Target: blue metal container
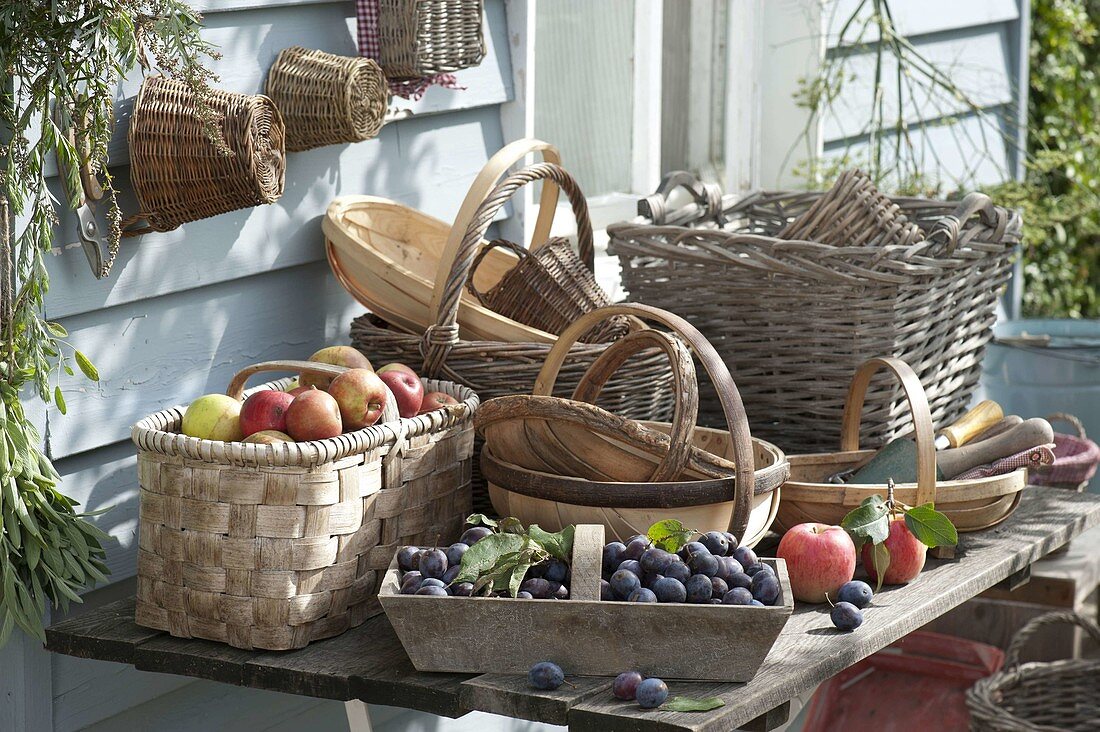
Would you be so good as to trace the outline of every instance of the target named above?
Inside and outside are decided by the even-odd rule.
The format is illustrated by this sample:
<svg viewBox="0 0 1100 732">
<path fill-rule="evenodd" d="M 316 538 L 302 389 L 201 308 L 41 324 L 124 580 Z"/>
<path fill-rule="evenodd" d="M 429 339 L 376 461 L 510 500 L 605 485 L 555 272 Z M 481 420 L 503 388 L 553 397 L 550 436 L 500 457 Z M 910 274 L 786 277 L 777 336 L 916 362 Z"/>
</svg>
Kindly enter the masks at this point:
<svg viewBox="0 0 1100 732">
<path fill-rule="evenodd" d="M 1100 439 L 1100 320 L 1027 319 L 1000 323 L 994 328 L 996 340 L 987 348 L 980 387 L 985 397 L 999 401 L 1006 414 L 1017 414 L 1023 417 L 1042 416 L 1057 412 L 1068 412 L 1080 418 L 1091 440 Z M 1089 491 L 1100 493 L 1100 473 L 1090 482 Z M 1067 431 L 1067 425 L 1055 424 L 1056 430 Z"/>
</svg>

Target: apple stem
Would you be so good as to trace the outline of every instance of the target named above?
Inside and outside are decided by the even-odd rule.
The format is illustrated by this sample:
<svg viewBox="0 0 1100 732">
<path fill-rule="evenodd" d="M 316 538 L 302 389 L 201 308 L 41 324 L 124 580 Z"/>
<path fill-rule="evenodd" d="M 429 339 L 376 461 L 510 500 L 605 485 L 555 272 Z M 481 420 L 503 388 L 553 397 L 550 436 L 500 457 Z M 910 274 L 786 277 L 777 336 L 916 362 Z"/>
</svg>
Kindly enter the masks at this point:
<svg viewBox="0 0 1100 732">
<path fill-rule="evenodd" d="M 899 513 L 897 509 L 898 505 L 894 497 L 894 492 L 895 484 L 892 478 L 888 478 L 887 485 L 887 496 L 886 505 L 891 516 L 895 516 Z"/>
<path fill-rule="evenodd" d="M 831 607 L 835 607 L 833 601 L 829 598 L 828 593 L 825 593 L 825 598 L 828 603 Z"/>
</svg>

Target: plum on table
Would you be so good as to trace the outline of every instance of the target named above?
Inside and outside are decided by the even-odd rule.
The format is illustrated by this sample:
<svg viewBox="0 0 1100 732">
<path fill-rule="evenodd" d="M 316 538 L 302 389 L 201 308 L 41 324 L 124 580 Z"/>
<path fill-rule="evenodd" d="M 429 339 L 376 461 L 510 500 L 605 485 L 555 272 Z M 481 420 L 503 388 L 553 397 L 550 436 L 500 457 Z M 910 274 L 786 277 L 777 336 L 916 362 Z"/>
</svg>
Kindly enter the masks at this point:
<svg viewBox="0 0 1100 732">
<path fill-rule="evenodd" d="M 830 617 L 835 627 L 843 631 L 853 631 L 861 625 L 863 621 L 863 615 L 861 610 L 851 603 L 842 601 L 835 604 L 830 612 Z"/>
<path fill-rule="evenodd" d="M 873 593 L 872 589 L 868 583 L 858 580 L 852 580 L 841 586 L 837 594 L 837 600 L 849 603 L 860 609 L 864 608 L 873 600 Z"/>
<path fill-rule="evenodd" d="M 612 690 L 614 696 L 619 699 L 628 701 L 634 699 L 638 685 L 643 681 L 643 675 L 636 671 L 626 671 L 619 674 L 614 680 Z"/>
<path fill-rule="evenodd" d="M 659 707 L 667 698 L 669 694 L 668 688 L 666 683 L 660 679 L 656 678 L 647 678 L 640 682 L 637 686 L 635 694 L 635 698 L 641 708 L 651 709 Z"/>
<path fill-rule="evenodd" d="M 561 668 L 552 662 L 545 661 L 534 664 L 528 672 L 528 682 L 531 687 L 541 690 L 554 690 L 560 687 L 564 681 L 564 674 Z"/>
</svg>

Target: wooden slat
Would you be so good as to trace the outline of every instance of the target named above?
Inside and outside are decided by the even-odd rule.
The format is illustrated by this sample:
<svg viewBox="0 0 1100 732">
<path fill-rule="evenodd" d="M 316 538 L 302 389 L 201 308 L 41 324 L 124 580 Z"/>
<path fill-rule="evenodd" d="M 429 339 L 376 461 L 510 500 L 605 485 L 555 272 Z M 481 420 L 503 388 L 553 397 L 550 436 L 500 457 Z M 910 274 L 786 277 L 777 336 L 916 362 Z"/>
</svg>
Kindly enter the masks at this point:
<svg viewBox="0 0 1100 732">
<path fill-rule="evenodd" d="M 889 4 L 899 33 L 908 36 L 914 36 L 1015 21 L 1020 15 L 1017 0 L 971 0 L 964 2 L 957 0 L 903 0 Z M 827 41 L 830 48 L 835 46 L 841 24 L 851 16 L 862 0 L 837 0 L 826 8 L 826 20 L 829 27 Z M 878 39 L 877 29 L 872 26 L 864 40 L 869 42 Z M 872 12 L 871 3 L 863 3 L 862 17 L 869 17 Z M 852 40 L 851 31 L 848 38 Z"/>
<path fill-rule="evenodd" d="M 134 621 L 135 598 L 131 597 L 114 602 L 92 611 L 49 627 L 46 631 L 47 640 L 46 647 L 50 651 L 78 657 L 132 664 L 134 659 L 134 649 L 139 644 L 163 634 L 159 631 L 140 627 Z"/>
<path fill-rule="evenodd" d="M 524 675 L 508 674 L 487 674 L 472 678 L 461 685 L 460 700 L 465 708 L 516 718 L 561 725 L 568 724 L 568 710 L 581 701 L 598 695 L 611 696 L 611 680 L 604 677 L 570 677 L 567 684 L 554 691 L 540 691 L 530 688 Z"/>
<path fill-rule="evenodd" d="M 260 654 L 256 652 L 237 649 L 224 644 L 198 639 L 180 639 L 163 634 L 159 637 L 140 643 L 134 650 L 134 665 L 139 670 L 175 674 L 239 685 L 248 685 L 246 664 Z"/>
</svg>

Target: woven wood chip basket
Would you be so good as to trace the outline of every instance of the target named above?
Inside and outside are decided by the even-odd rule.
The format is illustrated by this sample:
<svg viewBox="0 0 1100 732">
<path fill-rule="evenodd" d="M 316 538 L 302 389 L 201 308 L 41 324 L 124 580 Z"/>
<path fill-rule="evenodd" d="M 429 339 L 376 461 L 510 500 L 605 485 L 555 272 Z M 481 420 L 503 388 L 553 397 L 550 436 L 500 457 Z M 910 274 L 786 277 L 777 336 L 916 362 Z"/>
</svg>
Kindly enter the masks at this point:
<svg viewBox="0 0 1100 732">
<path fill-rule="evenodd" d="M 997 300 L 1010 274 L 1010 259 L 1020 239 L 1020 215 L 992 204 L 988 197 L 976 192 L 957 202 L 907 198 L 892 199 L 905 219 L 929 234 L 913 244 L 841 246 L 780 238 L 780 233 L 811 210 L 824 194 L 805 192 L 758 192 L 738 201 L 699 184 L 686 174 L 678 174 L 677 184 L 688 188 L 695 201 L 674 210 L 668 206 L 668 186 L 639 203 L 640 218 L 609 227 L 609 252 L 618 255 L 628 299 L 672 310 L 699 327 L 733 369 L 746 403 L 753 434 L 782 446 L 789 454 L 831 450 L 838 442 L 849 376 L 869 356 L 892 355 L 910 363 L 927 392 L 935 424 L 949 423 L 962 414 L 979 379 L 985 347 L 991 338 Z M 872 383 L 860 442 L 873 448 L 905 430 L 909 421 L 897 384 L 881 379 Z M 701 423 L 715 426 L 722 419 L 713 393 L 703 392 Z M 827 230 L 815 224 L 818 238 L 829 238 Z"/>
<path fill-rule="evenodd" d="M 328 145 L 359 142 L 377 136 L 384 122 L 389 95 L 385 77 L 377 63 L 372 58 L 346 57 L 296 46 L 284 49 L 278 55 L 268 74 L 265 91 L 282 113 L 286 126 L 287 150 L 302 151 Z"/>
<path fill-rule="evenodd" d="M 1065 623 L 1078 626 L 1086 631 L 1094 641 L 1100 643 L 1100 626 L 1084 616 L 1065 610 L 1047 613 L 1028 622 L 1014 637 L 1007 652 L 1005 666 L 997 673 L 978 681 L 967 693 L 966 701 L 971 715 L 971 729 L 975 732 L 1043 732 L 1100 730 L 1100 661 L 1075 659 L 1050 662 L 1019 663 L 1019 654 L 1029 639 L 1045 626 Z"/>
<path fill-rule="evenodd" d="M 408 544 L 444 544 L 457 539 L 470 508 L 470 477 L 473 437 L 471 418 L 480 401 L 471 390 L 448 382 L 424 380 L 426 390 L 447 392 L 461 404 L 408 419 L 397 419 L 392 395 L 383 423 L 327 440 L 269 445 L 204 440 L 178 434 L 184 410 L 175 408 L 153 414 L 134 425 L 132 436 L 138 448 L 140 508 L 136 623 L 184 638 L 203 638 L 247 649 L 286 650 L 341 633 L 380 612 L 375 594 L 397 547 Z M 260 371 L 312 370 L 335 375 L 343 368 L 304 362 L 268 362 L 240 371 L 227 393 L 240 398 L 245 378 Z M 284 389 L 290 378 L 265 384 L 258 389 Z"/>
<path fill-rule="evenodd" d="M 161 76 L 146 77 L 135 101 L 128 133 L 132 182 L 141 212 L 125 221 L 126 234 L 131 236 L 156 231 L 168 231 L 188 222 L 244 208 L 275 202 L 283 194 L 285 179 L 285 133 L 282 116 L 270 98 L 262 95 L 248 95 L 214 90 L 207 102 L 220 119 L 219 127 L 231 155 L 222 154 L 210 140 L 196 110 L 196 100 L 184 82 Z M 147 225 L 134 228 L 142 220 Z"/>
<path fill-rule="evenodd" d="M 483 0 L 379 0 L 379 23 L 380 63 L 387 76 L 392 79 L 417 78 L 456 71 L 479 65 L 486 53 L 482 20 Z"/>
</svg>

